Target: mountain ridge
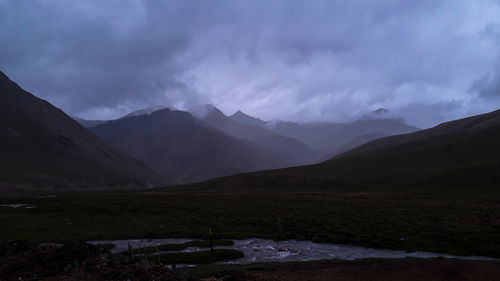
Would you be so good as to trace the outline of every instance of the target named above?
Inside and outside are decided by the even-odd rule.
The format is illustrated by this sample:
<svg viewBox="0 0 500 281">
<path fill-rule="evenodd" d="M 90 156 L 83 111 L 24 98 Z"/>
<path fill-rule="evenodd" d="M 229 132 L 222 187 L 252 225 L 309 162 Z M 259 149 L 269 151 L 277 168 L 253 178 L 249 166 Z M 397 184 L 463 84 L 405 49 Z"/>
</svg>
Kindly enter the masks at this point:
<svg viewBox="0 0 500 281">
<path fill-rule="evenodd" d="M 416 194 L 448 194 L 479 197 L 488 195 L 500 197 L 500 176 L 497 172 L 500 166 L 500 110 L 444 123 L 429 129 L 406 134 L 391 136 L 374 140 L 316 165 L 296 167 L 236 175 L 202 183 L 191 187 L 198 189 L 274 191 L 272 190 L 305 191 L 323 190 L 343 192 L 396 192 Z"/>
<path fill-rule="evenodd" d="M 197 118 L 205 122 L 213 127 L 234 137 L 246 140 L 255 144 L 267 154 L 280 161 L 280 164 L 273 168 L 301 165 L 313 163 L 317 156 L 316 152 L 300 141 L 268 130 L 262 127 L 241 123 L 234 121 L 217 108 L 213 106 L 205 106 L 204 114 L 195 114 Z"/>
<path fill-rule="evenodd" d="M 5 132 L 0 137 L 0 156 L 1 186 L 19 186 L 25 188 L 79 187 L 84 188 L 143 186 L 163 182 L 160 176 L 152 171 L 143 163 L 104 142 L 96 136 L 88 131 L 61 110 L 55 107 L 48 102 L 38 98 L 24 90 L 17 84 L 9 79 L 4 73 L 0 71 L 0 127 Z"/>
<path fill-rule="evenodd" d="M 173 183 L 179 183 L 199 181 L 215 177 L 247 171 L 252 171 L 269 168 L 275 165 L 273 160 L 255 150 L 248 144 L 223 133 L 200 121 L 187 112 L 164 109 L 146 115 L 134 116 L 108 122 L 93 128 L 91 130 L 107 141 L 126 151 L 132 155 L 148 163 L 157 171 L 171 179 Z"/>
</svg>

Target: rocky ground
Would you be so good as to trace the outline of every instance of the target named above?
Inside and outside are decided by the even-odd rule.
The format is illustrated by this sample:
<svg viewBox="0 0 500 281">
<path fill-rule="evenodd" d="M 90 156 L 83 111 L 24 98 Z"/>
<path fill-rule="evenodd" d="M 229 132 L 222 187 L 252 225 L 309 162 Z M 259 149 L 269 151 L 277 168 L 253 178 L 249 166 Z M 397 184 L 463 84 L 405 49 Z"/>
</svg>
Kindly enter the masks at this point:
<svg viewBox="0 0 500 281">
<path fill-rule="evenodd" d="M 145 263 L 139 259 L 130 260 L 127 256 L 109 254 L 107 250 L 91 245 L 82 243 L 69 245 L 53 244 L 28 245 L 23 243 L 13 242 L 5 242 L 0 244 L 0 280 L 4 281 L 15 280 L 42 280 L 46 281 L 59 280 L 139 280 L 170 280 L 179 281 L 198 280 L 168 266 Z"/>
<path fill-rule="evenodd" d="M 342 261 L 336 260 L 308 262 L 282 263 L 270 263 L 247 265 L 228 265 L 206 266 L 189 269 L 177 269 L 170 266 L 147 263 L 139 259 L 130 259 L 126 256 L 118 254 L 110 254 L 107 249 L 83 243 L 66 245 L 58 244 L 46 244 L 32 245 L 12 241 L 0 243 L 0 281 L 21 280 L 42 280 L 46 281 L 65 280 L 152 280 L 193 281 L 197 280 L 208 281 L 308 281 L 336 280 L 347 281 L 361 280 L 382 281 L 418 280 L 489 281 L 500 281 L 500 262 L 475 261 L 438 258 L 434 259 L 373 259 L 353 261 Z"/>
</svg>

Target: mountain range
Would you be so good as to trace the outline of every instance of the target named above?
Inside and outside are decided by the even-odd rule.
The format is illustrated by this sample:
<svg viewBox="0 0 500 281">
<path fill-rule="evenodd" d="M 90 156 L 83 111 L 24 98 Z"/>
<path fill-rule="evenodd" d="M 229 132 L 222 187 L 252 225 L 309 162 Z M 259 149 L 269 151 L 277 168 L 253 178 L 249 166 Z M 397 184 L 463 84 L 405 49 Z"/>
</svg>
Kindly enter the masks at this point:
<svg viewBox="0 0 500 281">
<path fill-rule="evenodd" d="M 149 114 L 135 116 L 111 121 L 92 128 L 91 130 L 105 140 L 147 163 L 158 172 L 165 176 L 170 183 L 181 183 L 205 180 L 205 179 L 247 171 L 251 171 L 275 167 L 279 164 L 272 158 L 258 150 L 254 145 L 228 135 L 214 128 L 195 118 L 189 113 L 181 111 L 173 111 L 169 109 L 162 109 Z"/>
<path fill-rule="evenodd" d="M 229 117 L 214 106 L 204 105 L 191 108 L 189 112 L 158 107 L 135 111 L 115 120 L 86 120 L 73 117 L 88 128 L 84 128 L 59 109 L 23 90 L 2 73 L 1 80 L 1 117 L 0 128 L 5 132 L 0 138 L 0 154 L 3 160 L 0 167 L 2 185 L 21 186 L 73 186 L 77 187 L 118 186 L 148 186 L 156 184 L 178 184 L 189 183 L 254 171 L 298 167 L 279 171 L 296 171 L 298 176 L 302 170 L 312 172 L 307 175 L 302 174 L 301 179 L 314 183 L 317 179 L 321 182 L 341 179 L 340 171 L 354 170 L 375 159 L 371 156 L 353 166 L 349 156 L 356 152 L 356 158 L 373 150 L 367 148 L 387 149 L 401 146 L 413 136 L 426 139 L 437 138 L 433 132 L 440 131 L 450 134 L 446 124 L 427 130 L 417 132 L 418 128 L 407 125 L 400 119 L 387 118 L 387 109 L 377 110 L 371 115 L 349 123 L 302 123 L 282 121 L 267 122 L 238 111 Z M 369 168 L 376 171 L 394 159 L 383 158 L 380 165 Z M 313 171 L 310 167 L 323 167 L 336 166 L 333 170 L 321 168 L 324 174 Z M 411 151 L 420 151 L 426 146 L 422 144 Z M 316 165 L 302 166 L 317 163 L 320 159 L 328 161 Z M 441 154 L 443 150 L 434 151 L 434 157 Z M 391 144 L 382 148 L 381 144 Z M 424 157 L 419 154 L 411 157 Z"/>
<path fill-rule="evenodd" d="M 224 189 L 256 189 L 273 190 L 277 189 L 292 190 L 310 190 L 325 189 L 333 191 L 360 192 L 386 191 L 390 190 L 400 192 L 446 194 L 447 192 L 468 194 L 472 193 L 486 195 L 498 189 L 500 161 L 500 110 L 492 112 L 444 123 L 432 128 L 411 133 L 392 136 L 377 139 L 338 155 L 320 164 L 254 173 L 236 175 L 202 183 L 195 188 Z"/>
<path fill-rule="evenodd" d="M 227 134 L 253 143 L 257 146 L 259 150 L 275 159 L 280 164 L 275 167 L 283 167 L 307 164 L 312 163 L 316 157 L 316 152 L 301 142 L 295 139 L 281 135 L 265 129 L 259 126 L 253 125 L 251 121 L 258 119 L 240 113 L 236 113 L 237 118 L 240 122 L 234 120 L 234 114 L 232 118 L 227 116 L 214 106 L 210 105 L 204 105 L 190 110 L 196 117 L 215 128 Z"/>
<path fill-rule="evenodd" d="M 419 128 L 405 124 L 402 120 L 387 118 L 373 118 L 367 117 L 348 123 L 335 123 L 321 122 L 303 123 L 280 121 L 273 122 L 267 125 L 268 129 L 279 134 L 293 138 L 301 141 L 316 151 L 323 158 L 327 155 L 333 155 L 337 154 L 343 150 L 343 146 L 346 146 L 350 142 L 355 142 L 362 145 L 360 137 L 365 135 L 365 141 L 374 140 L 366 136 L 370 136 L 392 135 L 409 133 L 419 130 Z"/>
</svg>

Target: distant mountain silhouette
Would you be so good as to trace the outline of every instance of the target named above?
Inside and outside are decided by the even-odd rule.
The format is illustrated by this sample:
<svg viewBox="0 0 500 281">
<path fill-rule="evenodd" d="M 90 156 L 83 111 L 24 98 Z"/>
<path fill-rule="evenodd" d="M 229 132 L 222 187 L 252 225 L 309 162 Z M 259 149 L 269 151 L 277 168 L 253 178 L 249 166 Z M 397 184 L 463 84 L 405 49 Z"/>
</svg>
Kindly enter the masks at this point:
<svg viewBox="0 0 500 281">
<path fill-rule="evenodd" d="M 89 120 L 81 118 L 75 116 L 71 116 L 71 118 L 78 122 L 81 125 L 86 128 L 90 128 L 107 122 L 110 120 Z"/>
<path fill-rule="evenodd" d="M 117 119 L 129 118 L 128 117 L 144 115 L 151 114 L 152 112 L 166 108 L 165 106 L 152 106 L 150 107 L 149 107 L 138 110 L 133 111 Z M 74 116 L 72 116 L 72 118 L 86 128 L 92 128 L 110 121 L 111 120 L 89 120 L 81 118 Z"/>
<path fill-rule="evenodd" d="M 206 123 L 223 132 L 234 137 L 246 140 L 257 145 L 258 149 L 276 160 L 280 164 L 275 168 L 308 164 L 313 162 L 317 156 L 316 152 L 303 143 L 293 138 L 280 135 L 261 127 L 238 122 L 227 116 L 214 106 L 209 105 L 197 106 L 191 110 L 195 116 Z M 242 113 L 237 115 L 241 117 Z M 243 118 L 247 120 L 248 118 Z"/>
<path fill-rule="evenodd" d="M 121 119 L 136 116 L 144 115 L 148 115 L 156 111 L 161 110 L 166 108 L 168 107 L 158 105 L 152 106 L 145 108 L 133 111 L 117 119 Z"/>
<path fill-rule="evenodd" d="M 278 121 L 267 125 L 268 129 L 285 136 L 291 137 L 301 141 L 318 152 L 321 158 L 327 155 L 335 154 L 355 138 L 365 135 L 380 134 L 387 135 L 391 135 L 407 133 L 417 131 L 418 128 L 407 125 L 400 120 L 385 118 L 363 118 L 350 123 L 331 123 L 325 122 L 301 123 Z"/>
<path fill-rule="evenodd" d="M 238 111 L 232 115 L 229 116 L 230 119 L 236 122 L 249 125 L 262 127 L 263 126 L 267 123 L 266 122 L 257 118 L 250 116 L 246 114 L 241 111 Z"/>
<path fill-rule="evenodd" d="M 199 184 L 195 188 L 272 189 L 305 190 L 322 189 L 355 192 L 395 192 L 431 194 L 441 194 L 450 193 L 456 195 L 463 194 L 469 196 L 500 196 L 499 184 L 500 180 L 500 110 L 497 111 L 445 123 L 429 129 L 407 134 L 391 136 L 375 140 L 348 151 L 320 164 L 284 169 L 237 175 Z"/>
<path fill-rule="evenodd" d="M 152 183 L 161 183 L 163 179 L 144 164 L 108 144 L 84 128 L 63 112 L 45 101 L 40 99 L 25 91 L 12 81 L 4 74 L 0 72 L 0 141 L 0 188 L 17 188 L 49 188 L 54 187 L 61 188 L 76 187 L 80 188 L 115 187 L 132 187 L 145 186 Z"/>
<path fill-rule="evenodd" d="M 323 161 L 327 160 L 337 155 L 355 148 L 362 145 L 379 138 L 387 137 L 388 135 L 384 133 L 380 133 L 376 132 L 378 133 L 374 133 L 363 135 L 356 137 L 340 146 L 338 149 L 324 157 L 322 160 Z"/>
<path fill-rule="evenodd" d="M 384 115 L 390 112 L 388 111 L 390 110 L 388 110 L 384 108 L 380 108 L 378 109 L 374 111 L 373 110 L 373 114 L 378 115 Z"/>
<path fill-rule="evenodd" d="M 180 183 L 200 181 L 210 178 L 233 174 L 241 172 L 272 168 L 277 166 L 275 160 L 257 150 L 250 144 L 244 141 L 230 136 L 217 130 L 197 119 L 187 112 L 164 109 L 146 115 L 140 115 L 111 121 L 90 129 L 104 139 L 147 163 L 158 172 L 166 176 L 173 183 Z"/>
</svg>

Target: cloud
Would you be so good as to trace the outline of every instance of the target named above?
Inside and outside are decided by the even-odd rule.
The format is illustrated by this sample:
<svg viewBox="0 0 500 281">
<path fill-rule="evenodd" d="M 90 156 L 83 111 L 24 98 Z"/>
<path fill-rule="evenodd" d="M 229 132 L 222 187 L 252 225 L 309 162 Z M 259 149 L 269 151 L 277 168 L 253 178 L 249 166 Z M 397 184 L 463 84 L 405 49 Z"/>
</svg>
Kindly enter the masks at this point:
<svg viewBox="0 0 500 281">
<path fill-rule="evenodd" d="M 296 0 L 142 1 L 128 0 L 71 2 L 65 1 L 19 1 L 0 2 L 0 35 L 8 44 L 0 44 L 0 68 L 30 91 L 52 102 L 70 113 L 89 118 L 112 118 L 141 107 L 158 104 L 187 108 L 198 103 L 213 103 L 228 114 L 239 109 L 266 119 L 315 120 L 341 121 L 354 119 L 376 108 L 383 107 L 399 113 L 410 123 L 424 127 L 443 121 L 485 111 L 500 105 L 500 100 L 487 98 L 487 87 L 494 88 L 493 78 L 499 59 L 500 4 L 495 0 L 465 1 L 407 1 L 395 0 L 373 1 Z"/>
</svg>

